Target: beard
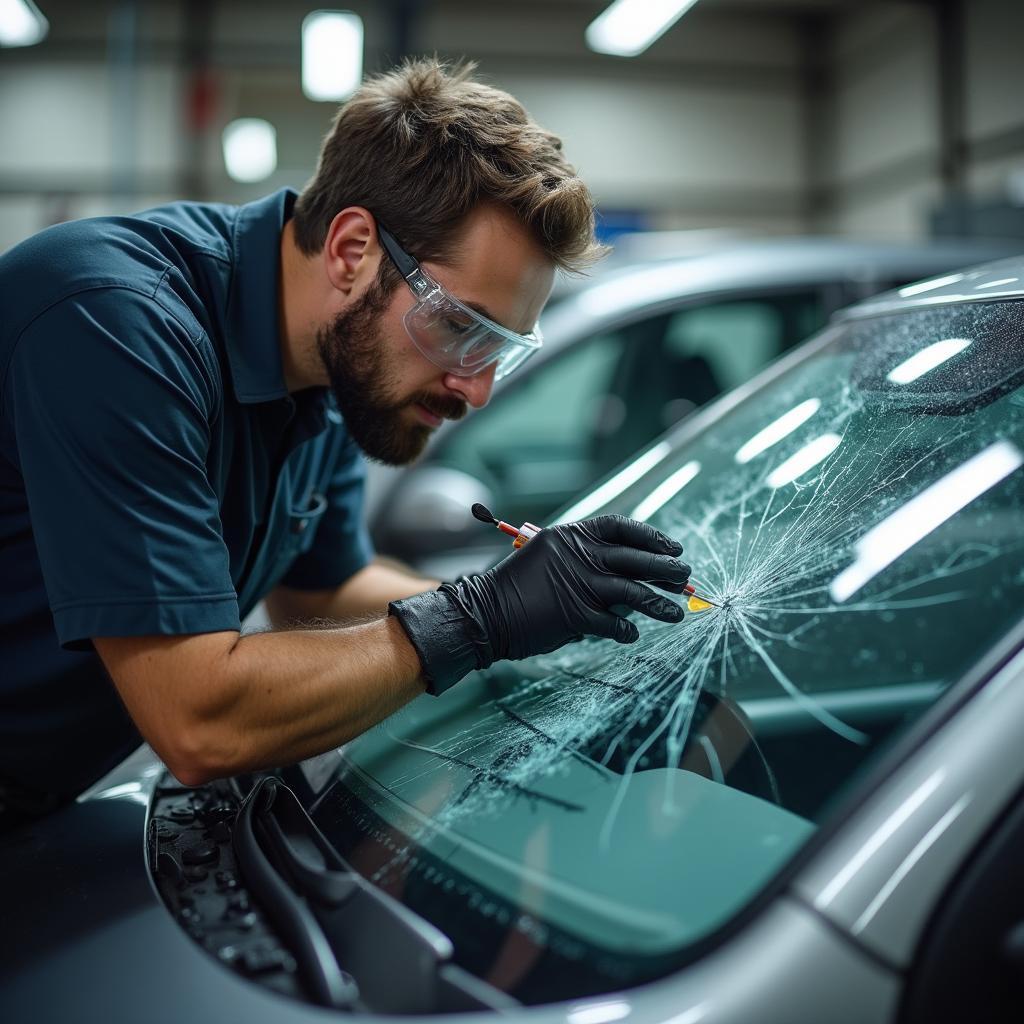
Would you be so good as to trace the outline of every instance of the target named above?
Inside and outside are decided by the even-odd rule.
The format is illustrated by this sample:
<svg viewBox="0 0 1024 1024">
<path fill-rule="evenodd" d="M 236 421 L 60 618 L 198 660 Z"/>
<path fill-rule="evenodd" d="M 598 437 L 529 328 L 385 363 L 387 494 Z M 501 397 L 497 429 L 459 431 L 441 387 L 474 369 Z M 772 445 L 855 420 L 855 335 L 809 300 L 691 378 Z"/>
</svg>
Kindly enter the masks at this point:
<svg viewBox="0 0 1024 1024">
<path fill-rule="evenodd" d="M 369 459 L 391 466 L 403 466 L 415 460 L 423 452 L 433 430 L 425 424 L 406 422 L 405 410 L 419 404 L 436 416 L 457 420 L 467 413 L 466 403 L 452 396 L 440 396 L 421 391 L 402 399 L 394 397 L 398 387 L 397 376 L 387 358 L 387 348 L 380 325 L 389 296 L 376 280 L 356 303 L 317 332 L 317 348 L 328 375 L 330 386 L 350 434 Z"/>
</svg>

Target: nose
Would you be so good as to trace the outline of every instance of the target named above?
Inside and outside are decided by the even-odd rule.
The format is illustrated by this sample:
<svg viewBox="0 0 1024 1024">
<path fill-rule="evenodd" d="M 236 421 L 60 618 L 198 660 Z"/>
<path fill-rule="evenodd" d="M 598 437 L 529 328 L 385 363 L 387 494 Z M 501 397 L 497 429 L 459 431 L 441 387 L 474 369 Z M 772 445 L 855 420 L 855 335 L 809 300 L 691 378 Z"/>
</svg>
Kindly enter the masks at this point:
<svg viewBox="0 0 1024 1024">
<path fill-rule="evenodd" d="M 473 376 L 460 376 L 450 373 L 446 375 L 445 384 L 450 390 L 461 395 L 466 402 L 474 408 L 481 408 L 486 405 L 490 398 L 493 388 L 497 364 L 492 364 Z"/>
</svg>

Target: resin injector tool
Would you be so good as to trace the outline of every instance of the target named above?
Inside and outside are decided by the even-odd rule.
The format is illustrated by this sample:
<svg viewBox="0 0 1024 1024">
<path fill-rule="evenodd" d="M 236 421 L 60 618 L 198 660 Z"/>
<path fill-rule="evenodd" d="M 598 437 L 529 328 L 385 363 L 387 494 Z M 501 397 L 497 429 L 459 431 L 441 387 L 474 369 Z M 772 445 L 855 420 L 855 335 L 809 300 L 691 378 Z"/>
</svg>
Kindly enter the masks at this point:
<svg viewBox="0 0 1024 1024">
<path fill-rule="evenodd" d="M 540 532 L 542 528 L 526 521 L 518 528 L 493 516 L 489 509 L 481 503 L 474 503 L 470 509 L 474 517 L 485 524 L 492 525 L 502 532 L 514 538 L 512 546 L 516 549 L 521 548 Z M 692 613 L 705 610 L 709 607 L 719 607 L 715 603 L 697 594 L 693 584 L 687 583 L 683 589 L 689 597 L 688 608 Z"/>
</svg>

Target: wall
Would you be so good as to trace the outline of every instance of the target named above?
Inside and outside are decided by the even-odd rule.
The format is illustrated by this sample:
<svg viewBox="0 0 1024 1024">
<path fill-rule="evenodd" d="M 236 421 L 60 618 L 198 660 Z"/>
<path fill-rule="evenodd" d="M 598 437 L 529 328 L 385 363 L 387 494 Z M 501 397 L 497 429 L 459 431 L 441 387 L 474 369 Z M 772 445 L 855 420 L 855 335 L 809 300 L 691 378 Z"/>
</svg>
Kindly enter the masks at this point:
<svg viewBox="0 0 1024 1024">
<path fill-rule="evenodd" d="M 926 236 L 930 211 L 956 188 L 964 189 L 974 197 L 1005 200 L 1010 179 L 1024 171 L 1024 110 L 1018 101 L 1024 89 L 1024 68 L 1018 47 L 1024 35 L 1024 4 L 1002 0 L 971 0 L 962 4 L 962 25 L 953 31 L 953 44 L 963 61 L 960 72 L 945 62 L 936 8 L 919 2 L 872 5 L 839 17 L 829 36 L 829 124 L 818 140 L 827 169 L 824 211 L 816 226 L 824 230 L 860 236 L 910 238 Z M 953 128 L 943 132 L 943 103 L 952 104 Z M 957 96 L 957 74 L 962 75 L 962 92 Z M 953 91 L 943 101 L 943 88 Z"/>
<path fill-rule="evenodd" d="M 594 0 L 391 0 L 346 2 L 365 18 L 368 69 L 387 67 L 402 49 L 476 58 L 483 76 L 518 95 L 536 118 L 559 134 L 605 210 L 641 214 L 651 226 L 669 228 L 727 227 L 746 232 L 790 233 L 811 230 L 875 237 L 919 237 L 926 233 L 929 212 L 944 195 L 941 87 L 951 79 L 941 64 L 935 7 L 921 2 L 791 4 L 704 0 L 638 61 L 595 55 L 585 47 L 583 29 L 601 5 Z M 96 0 L 45 0 L 52 33 L 43 45 L 22 51 L 0 51 L 0 251 L 48 223 L 72 217 L 136 209 L 177 197 L 243 201 L 285 184 L 300 187 L 310 174 L 335 107 L 305 100 L 299 86 L 299 24 L 312 5 L 286 0 Z M 1014 0 L 964 0 L 962 43 L 964 87 L 960 155 L 964 187 L 984 197 L 1001 197 L 1024 166 L 1024 63 L 1017 52 L 1024 33 L 1024 3 Z M 220 132 L 226 122 L 238 116 L 267 116 L 278 129 L 279 169 L 269 181 L 246 187 L 228 180 L 221 165 Z M 187 96 L 194 52 L 203 54 L 216 88 L 209 122 L 201 132 L 189 131 Z M 134 53 L 119 45 L 135 12 Z"/>
<path fill-rule="evenodd" d="M 306 101 L 299 86 L 299 26 L 309 4 L 223 1 L 217 4 L 96 2 L 88 5 L 52 0 L 43 6 L 51 21 L 51 37 L 40 47 L 0 54 L 0 251 L 50 222 L 64 218 L 136 209 L 177 196 L 242 202 L 284 184 L 300 186 L 313 171 L 319 143 L 330 122 L 334 105 Z M 407 27 L 412 51 L 475 56 L 485 77 L 519 96 L 537 120 L 564 136 L 566 151 L 584 174 L 605 210 L 644 212 L 650 225 L 664 227 L 734 226 L 757 231 L 799 231 L 803 225 L 804 149 L 799 37 L 789 22 L 753 12 L 691 12 L 684 31 L 667 34 L 638 62 L 596 55 L 586 49 L 582 31 L 594 12 L 575 0 L 527 0 L 513 5 L 499 0 L 439 0 Z M 266 116 L 278 131 L 279 169 L 269 181 L 253 186 L 233 184 L 223 172 L 219 141 L 222 125 L 239 116 Z M 192 18 L 209 18 L 207 59 L 216 83 L 217 104 L 207 130 L 196 137 L 186 128 L 187 52 L 201 37 Z M 389 66 L 396 34 L 386 4 L 348 3 L 365 18 L 368 68 Z M 135 6 L 134 69 L 117 60 L 119 26 Z"/>
</svg>

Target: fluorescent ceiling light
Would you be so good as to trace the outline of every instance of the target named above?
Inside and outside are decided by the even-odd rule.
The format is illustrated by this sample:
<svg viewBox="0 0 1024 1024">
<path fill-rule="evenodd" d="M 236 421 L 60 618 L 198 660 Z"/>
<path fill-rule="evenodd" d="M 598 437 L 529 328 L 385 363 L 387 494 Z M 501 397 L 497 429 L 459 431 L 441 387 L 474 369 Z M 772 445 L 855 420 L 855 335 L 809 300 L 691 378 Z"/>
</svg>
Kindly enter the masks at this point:
<svg viewBox="0 0 1024 1024">
<path fill-rule="evenodd" d="M 1024 456 L 1018 448 L 1008 441 L 999 441 L 984 450 L 924 490 L 866 533 L 855 545 L 856 560 L 833 580 L 829 594 L 837 604 L 845 601 L 898 558 L 978 497 L 1017 470 L 1024 462 Z"/>
<path fill-rule="evenodd" d="M 29 46 L 38 43 L 48 34 L 48 22 L 31 0 L 0 0 L 0 46 L 8 47 Z"/>
<path fill-rule="evenodd" d="M 350 97 L 358 88 L 362 78 L 364 32 L 362 19 L 353 12 L 320 10 L 309 14 L 302 22 L 302 86 L 304 94 L 310 99 L 318 101 L 341 101 Z"/>
<path fill-rule="evenodd" d="M 622 493 L 667 456 L 672 448 L 668 442 L 660 442 L 584 498 L 567 510 L 556 522 L 565 523 L 585 518 Z"/>
<path fill-rule="evenodd" d="M 820 436 L 798 451 L 774 470 L 767 478 L 767 485 L 772 488 L 778 488 L 796 480 L 819 464 L 831 455 L 843 440 L 838 434 L 828 433 Z"/>
<path fill-rule="evenodd" d="M 968 339 L 947 339 L 931 344 L 895 367 L 886 375 L 889 381 L 896 384 L 907 384 L 919 378 L 955 356 L 973 343 Z"/>
<path fill-rule="evenodd" d="M 741 464 L 745 464 L 777 443 L 796 430 L 805 422 L 817 413 L 821 404 L 820 399 L 809 399 L 791 410 L 749 439 L 736 453 L 735 460 Z"/>
<path fill-rule="evenodd" d="M 276 132 L 273 126 L 265 120 L 257 118 L 241 118 L 230 123 L 225 127 L 222 138 L 225 167 L 229 176 L 235 181 L 249 183 L 264 180 L 275 171 L 277 164 Z"/>
<path fill-rule="evenodd" d="M 928 292 L 949 285 L 954 284 L 962 280 L 966 276 L 962 273 L 957 273 L 906 286 L 900 289 L 898 293 L 902 298 L 910 297 Z"/>
<path fill-rule="evenodd" d="M 628 57 L 637 56 L 645 50 L 681 17 L 697 0 L 616 0 L 589 25 L 586 31 L 586 40 L 589 47 L 596 52 Z"/>
<path fill-rule="evenodd" d="M 700 462 L 690 461 L 670 476 L 653 490 L 630 514 L 631 518 L 642 520 L 647 520 L 673 498 L 690 482 L 697 476 L 701 468 Z"/>
</svg>

